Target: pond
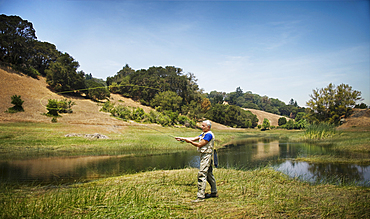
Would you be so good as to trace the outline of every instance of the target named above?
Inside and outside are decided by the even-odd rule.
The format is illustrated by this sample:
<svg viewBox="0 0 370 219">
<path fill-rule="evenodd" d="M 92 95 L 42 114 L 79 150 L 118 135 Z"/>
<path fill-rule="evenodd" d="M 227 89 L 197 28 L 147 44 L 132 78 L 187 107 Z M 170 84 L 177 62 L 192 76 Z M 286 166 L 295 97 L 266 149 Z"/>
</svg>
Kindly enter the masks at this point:
<svg viewBox="0 0 370 219">
<path fill-rule="evenodd" d="M 32 159 L 0 161 L 0 178 L 2 182 L 19 183 L 30 182 L 37 183 L 58 184 L 80 182 L 101 178 L 117 176 L 124 174 L 159 169 L 165 170 L 174 169 L 179 169 L 187 167 L 199 167 L 199 155 L 195 150 L 157 155 L 139 156 L 127 156 L 123 154 L 112 156 L 55 157 Z M 329 154 L 334 154 L 329 145 L 325 147 L 312 145 L 305 143 L 291 143 L 268 139 L 256 139 L 236 142 L 228 145 L 218 150 L 219 166 L 225 168 L 246 169 L 253 169 L 269 165 L 278 171 L 284 172 L 290 176 L 313 182 L 348 183 L 353 183 L 357 185 L 370 186 L 370 166 L 364 166 L 352 164 L 310 164 L 306 162 L 298 162 L 293 159 L 299 156 L 303 156 Z"/>
</svg>

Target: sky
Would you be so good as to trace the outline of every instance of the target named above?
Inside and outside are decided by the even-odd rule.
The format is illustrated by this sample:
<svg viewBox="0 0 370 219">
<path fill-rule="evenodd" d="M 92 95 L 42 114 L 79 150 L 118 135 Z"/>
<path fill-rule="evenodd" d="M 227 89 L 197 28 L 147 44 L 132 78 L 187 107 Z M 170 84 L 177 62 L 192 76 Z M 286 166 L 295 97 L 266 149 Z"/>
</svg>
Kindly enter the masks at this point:
<svg viewBox="0 0 370 219">
<path fill-rule="evenodd" d="M 245 1 L 241 0 L 229 1 L 212 0 L 208 1 L 152 0 L 121 1 L 109 0 L 51 0 L 0 0 L 0 14 L 15 15 L 32 22 L 38 41 L 54 43 L 59 51 L 69 53 L 80 65 L 79 70 L 105 80 L 109 76 L 113 76 L 127 64 L 135 70 L 146 69 L 153 66 L 173 66 L 183 69 L 183 74 L 192 73 L 196 76 L 199 87 L 208 93 L 212 91 L 233 92 L 239 86 L 243 91 L 279 99 L 287 104 L 292 98 L 301 106 L 306 107 L 306 103 L 315 89 L 325 88 L 331 83 L 335 85 L 348 84 L 355 90 L 360 91 L 364 103 L 370 106 L 370 9 L 369 0 L 335 1 Z"/>
</svg>

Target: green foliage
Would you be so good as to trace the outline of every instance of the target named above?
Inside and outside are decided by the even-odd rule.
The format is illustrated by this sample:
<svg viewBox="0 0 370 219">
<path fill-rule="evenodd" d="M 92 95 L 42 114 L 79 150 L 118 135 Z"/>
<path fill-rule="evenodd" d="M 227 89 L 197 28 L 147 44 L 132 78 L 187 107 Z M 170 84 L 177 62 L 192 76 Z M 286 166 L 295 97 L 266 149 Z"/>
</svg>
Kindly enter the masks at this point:
<svg viewBox="0 0 370 219">
<path fill-rule="evenodd" d="M 120 90 L 118 84 L 115 82 L 114 82 L 109 86 L 109 90 L 110 92 L 115 94 L 120 92 Z"/>
<path fill-rule="evenodd" d="M 50 99 L 49 98 L 47 106 L 48 113 L 46 113 L 46 115 L 53 116 L 59 116 L 59 113 L 71 113 L 73 112 L 71 108 L 76 103 L 70 100 L 64 99 L 62 100 Z"/>
<path fill-rule="evenodd" d="M 46 106 L 48 111 L 47 115 L 54 116 L 59 116 L 58 112 L 59 112 L 58 102 L 60 101 L 53 99 L 49 99 L 48 102 L 47 106 Z"/>
<path fill-rule="evenodd" d="M 262 129 L 265 130 L 270 128 L 270 121 L 266 118 L 264 118 L 262 125 Z"/>
<path fill-rule="evenodd" d="M 180 110 L 181 102 L 182 102 L 182 98 L 172 91 L 164 91 L 166 92 L 157 93 L 153 99 L 152 98 L 151 105 L 153 107 L 161 107 L 157 109 L 161 109 L 158 111 L 165 111 L 169 110 L 175 112 Z"/>
<path fill-rule="evenodd" d="M 57 58 L 56 62 L 51 63 L 49 68 L 45 71 L 47 75 L 46 79 L 48 84 L 55 90 L 59 92 L 77 90 L 85 88 L 85 75 L 83 71 L 76 72 L 78 67 L 79 67 L 79 63 L 72 58 L 68 53 L 64 53 Z"/>
<path fill-rule="evenodd" d="M 295 118 L 295 122 L 299 122 L 301 120 L 305 118 L 306 114 L 307 113 L 301 112 L 299 112 Z"/>
<path fill-rule="evenodd" d="M 15 70 L 22 72 L 32 77 L 36 77 L 41 74 L 41 75 L 45 76 L 45 69 L 49 67 L 50 64 L 56 60 L 60 53 L 56 49 L 55 45 L 45 42 L 38 42 L 36 36 L 32 23 L 17 16 L 12 16 L 0 15 L 0 61 L 9 65 Z"/>
<path fill-rule="evenodd" d="M 289 129 L 287 130 L 296 129 L 304 129 L 309 125 L 306 119 L 300 119 L 298 122 L 293 120 L 294 119 L 290 119 L 289 121 L 282 125 L 278 125 L 281 127 L 279 128 Z"/>
<path fill-rule="evenodd" d="M 313 94 L 310 95 L 311 99 L 306 103 L 310 108 L 307 111 L 307 119 L 312 123 L 328 122 L 332 124 L 339 125 L 341 117 L 348 117 L 352 113 L 352 109 L 356 104 L 356 102 L 362 99 L 360 91 L 352 90 L 352 87 L 346 84 L 341 84 L 336 87 L 331 83 L 325 88 L 313 90 Z"/>
<path fill-rule="evenodd" d="M 21 98 L 21 95 L 17 96 L 19 95 L 13 95 L 11 98 L 12 102 L 10 102 L 14 105 L 13 108 L 15 110 L 20 111 L 24 111 L 23 108 L 23 106 L 22 106 L 24 102 Z"/>
<path fill-rule="evenodd" d="M 294 120 L 289 120 L 289 122 L 288 120 L 286 124 L 281 127 L 284 128 L 285 128 L 289 130 L 292 129 L 294 129 Z"/>
<path fill-rule="evenodd" d="M 321 123 L 317 124 L 312 124 L 307 127 L 305 132 L 304 135 L 306 139 L 315 140 L 319 140 L 328 138 L 333 137 L 336 133 L 336 128 L 334 124 L 326 123 Z"/>
<path fill-rule="evenodd" d="M 22 106 L 24 102 L 21 98 L 20 94 L 19 96 L 17 95 L 13 95 L 11 98 L 11 102 L 14 106 L 10 108 L 6 111 L 5 112 L 9 113 L 13 113 L 20 112 L 24 111 L 23 106 Z"/>
<path fill-rule="evenodd" d="M 179 115 L 179 112 L 174 112 L 170 110 L 160 111 L 162 112 L 152 110 L 147 115 L 142 108 L 134 108 L 128 107 L 121 105 L 115 106 L 115 104 L 108 101 L 103 104 L 103 105 L 100 111 L 109 112 L 114 116 L 120 118 L 125 121 L 132 120 L 136 122 L 156 123 L 165 126 L 170 126 L 178 124 L 183 125 L 187 127 L 195 127 L 196 125 L 195 121 L 194 121 L 188 117 L 183 115 Z"/>
<path fill-rule="evenodd" d="M 212 105 L 217 104 L 222 104 L 225 98 L 226 94 L 227 93 L 223 92 L 211 91 L 207 96 L 207 97 L 210 101 Z"/>
<path fill-rule="evenodd" d="M 356 104 L 354 108 L 362 109 L 366 109 L 369 107 L 364 103 L 360 103 L 362 104 Z"/>
<path fill-rule="evenodd" d="M 105 87 L 103 83 L 99 83 L 99 82 L 93 79 L 89 79 L 84 83 L 86 83 L 87 91 L 87 95 L 90 99 L 95 100 L 102 100 L 106 99 L 110 97 L 110 93 L 108 89 Z"/>
<path fill-rule="evenodd" d="M 207 112 L 206 117 L 211 120 L 219 123 L 233 127 L 249 128 L 253 128 L 257 126 L 258 119 L 257 119 L 256 115 L 252 114 L 250 111 L 246 111 L 237 106 L 233 105 L 232 105 L 215 104 L 215 105 L 211 107 L 211 109 Z"/>
<path fill-rule="evenodd" d="M 278 120 L 278 125 L 281 126 L 287 123 L 287 119 L 284 117 L 280 117 Z"/>
<path fill-rule="evenodd" d="M 174 92 L 177 95 L 182 98 L 178 110 L 183 106 L 190 103 L 193 99 L 197 101 L 199 89 L 195 78 L 191 73 L 184 75 L 181 68 L 177 68 L 172 66 L 160 67 L 151 67 L 148 69 L 134 70 L 127 65 L 114 76 L 107 78 L 107 85 L 113 87 L 117 91 L 115 83 L 118 85 L 120 93 L 124 96 L 137 100 L 146 105 L 151 105 L 152 100 L 158 93 L 162 93 L 168 91 Z M 155 105 L 159 107 L 159 104 Z"/>
<path fill-rule="evenodd" d="M 293 118 L 294 119 L 298 112 L 303 112 L 306 110 L 298 106 L 297 102 L 292 99 L 290 100 L 290 104 L 287 105 L 283 102 L 277 99 L 271 98 L 266 97 L 268 96 L 261 96 L 257 94 L 254 94 L 250 91 L 243 93 L 242 88 L 238 87 L 235 92 L 227 93 L 229 94 L 224 94 L 225 98 L 226 103 L 227 102 L 231 105 L 236 105 L 245 108 L 255 109 L 264 111 Z M 212 103 L 216 95 L 220 95 L 215 90 L 212 94 L 208 94 L 208 99 L 209 97 Z"/>
<path fill-rule="evenodd" d="M 33 46 L 34 54 L 30 62 L 34 69 L 38 71 L 42 76 L 46 76 L 46 74 L 45 70 L 49 67 L 51 63 L 55 62 L 61 53 L 57 50 L 55 45 L 48 42 L 45 42 L 35 41 Z"/>
<path fill-rule="evenodd" d="M 305 129 L 307 128 L 309 124 L 306 119 L 300 119 L 297 123 L 297 120 L 294 124 L 295 129 Z"/>
<path fill-rule="evenodd" d="M 20 70 L 27 69 L 31 66 L 29 63 L 33 54 L 33 45 L 36 38 L 35 31 L 31 22 L 24 20 L 18 16 L 9 16 L 2 14 L 0 17 L 0 61 L 2 62 L 11 64 L 15 70 Z"/>
</svg>

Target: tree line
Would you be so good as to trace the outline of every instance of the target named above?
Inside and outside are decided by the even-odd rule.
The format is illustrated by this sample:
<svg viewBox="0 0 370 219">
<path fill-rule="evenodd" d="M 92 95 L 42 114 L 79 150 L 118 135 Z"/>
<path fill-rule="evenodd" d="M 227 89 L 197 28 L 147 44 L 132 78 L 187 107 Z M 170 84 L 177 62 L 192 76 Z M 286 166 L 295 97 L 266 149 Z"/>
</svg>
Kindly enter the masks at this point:
<svg viewBox="0 0 370 219">
<path fill-rule="evenodd" d="M 231 105 L 235 105 L 244 108 L 255 109 L 264 111 L 279 115 L 285 116 L 289 118 L 295 118 L 299 112 L 305 112 L 305 108 L 298 106 L 297 102 L 292 98 L 287 105 L 278 99 L 272 98 L 265 96 L 261 96 L 258 94 L 253 94 L 251 91 L 243 92 L 242 88 L 237 87 L 235 91 L 228 93 L 222 92 L 212 91 L 208 94 L 208 98 L 209 98 L 212 104 L 226 102 Z"/>
<path fill-rule="evenodd" d="M 9 66 L 16 70 L 35 78 L 39 76 L 47 77 L 45 78 L 51 89 L 57 92 L 70 92 L 76 90 L 72 94 L 77 93 L 78 95 L 85 93 L 89 98 L 94 99 L 109 97 L 108 89 L 88 89 L 90 88 L 101 87 L 105 85 L 98 81 L 93 81 L 82 71 L 77 71 L 79 64 L 72 56 L 65 52 L 64 53 L 57 50 L 55 45 L 48 42 L 42 42 L 37 40 L 36 33 L 32 23 L 17 16 L 9 16 L 2 14 L 0 17 L 0 61 L 2 65 Z"/>
</svg>

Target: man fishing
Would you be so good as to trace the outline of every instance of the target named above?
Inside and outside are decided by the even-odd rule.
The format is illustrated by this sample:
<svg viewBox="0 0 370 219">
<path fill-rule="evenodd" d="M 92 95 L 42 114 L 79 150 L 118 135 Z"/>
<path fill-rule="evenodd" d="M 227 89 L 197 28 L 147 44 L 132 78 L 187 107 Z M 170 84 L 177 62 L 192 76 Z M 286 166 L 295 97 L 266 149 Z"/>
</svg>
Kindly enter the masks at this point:
<svg viewBox="0 0 370 219">
<path fill-rule="evenodd" d="M 215 139 L 214 134 L 210 131 L 211 127 L 211 123 L 208 119 L 202 123 L 202 129 L 203 133 L 198 136 L 193 138 L 175 137 L 176 140 L 180 141 L 184 141 L 193 145 L 197 147 L 198 152 L 200 152 L 200 166 L 198 174 L 198 187 L 197 198 L 191 202 L 199 202 L 204 200 L 205 198 L 218 197 L 217 193 L 216 182 L 215 178 L 212 171 L 213 170 L 212 166 L 213 160 L 214 143 Z M 210 184 L 211 188 L 211 194 L 205 194 L 206 181 Z"/>
</svg>

